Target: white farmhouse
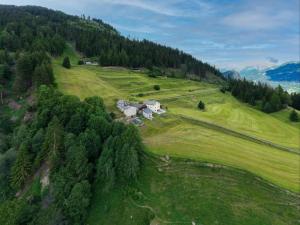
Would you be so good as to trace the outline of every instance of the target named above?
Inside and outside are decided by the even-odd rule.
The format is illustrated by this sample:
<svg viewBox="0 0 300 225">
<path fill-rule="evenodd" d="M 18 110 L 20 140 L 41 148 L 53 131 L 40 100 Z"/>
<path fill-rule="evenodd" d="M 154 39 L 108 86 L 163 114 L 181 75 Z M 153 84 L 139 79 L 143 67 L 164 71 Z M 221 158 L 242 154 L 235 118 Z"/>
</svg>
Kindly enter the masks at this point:
<svg viewBox="0 0 300 225">
<path fill-rule="evenodd" d="M 148 109 L 149 109 L 153 112 L 157 113 L 160 109 L 160 103 L 158 101 L 154 100 L 147 100 L 149 101 L 145 101 L 144 103 Z"/>
<path fill-rule="evenodd" d="M 131 117 L 136 116 L 137 112 L 137 108 L 135 107 L 129 106 L 125 106 L 123 112 L 124 113 L 126 117 Z"/>
<path fill-rule="evenodd" d="M 153 119 L 152 111 L 150 109 L 146 108 L 144 109 L 143 110 L 143 116 L 148 119 L 151 120 Z"/>
<path fill-rule="evenodd" d="M 117 107 L 122 113 L 127 105 L 127 103 L 123 100 L 118 100 L 117 103 Z"/>
</svg>

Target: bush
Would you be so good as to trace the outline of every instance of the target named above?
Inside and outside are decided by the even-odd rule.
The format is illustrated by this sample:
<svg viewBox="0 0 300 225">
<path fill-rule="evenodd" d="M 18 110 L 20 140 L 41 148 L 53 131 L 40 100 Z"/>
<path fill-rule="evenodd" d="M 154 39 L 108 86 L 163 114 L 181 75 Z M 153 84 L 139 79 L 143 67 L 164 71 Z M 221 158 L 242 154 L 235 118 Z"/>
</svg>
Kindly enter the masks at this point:
<svg viewBox="0 0 300 225">
<path fill-rule="evenodd" d="M 84 61 L 83 60 L 79 60 L 78 63 L 78 65 L 83 65 L 84 63 Z"/>
<path fill-rule="evenodd" d="M 205 105 L 201 100 L 198 104 L 198 108 L 201 110 L 204 110 L 205 109 Z"/>
<path fill-rule="evenodd" d="M 160 90 L 160 86 L 159 85 L 155 85 L 153 86 L 154 90 L 158 90 L 156 91 Z"/>
<path fill-rule="evenodd" d="M 262 111 L 266 113 L 269 113 L 274 112 L 274 109 L 272 105 L 268 102 L 266 102 L 263 106 Z"/>
<path fill-rule="evenodd" d="M 137 96 L 139 97 L 143 97 L 145 95 L 143 93 L 139 93 Z"/>
<path fill-rule="evenodd" d="M 114 112 L 110 112 L 110 115 L 111 119 L 115 119 L 116 118 L 116 114 Z"/>
<path fill-rule="evenodd" d="M 147 75 L 152 78 L 156 78 L 157 76 L 155 74 L 151 73 Z"/>
<path fill-rule="evenodd" d="M 290 119 L 290 121 L 294 122 L 298 122 L 299 120 L 299 118 L 297 113 L 294 109 L 293 112 L 292 110 L 289 117 Z"/>
<path fill-rule="evenodd" d="M 226 92 L 226 88 L 224 86 L 220 88 L 220 90 L 223 94 L 224 93 Z"/>
<path fill-rule="evenodd" d="M 62 66 L 68 69 L 70 69 L 71 68 L 71 64 L 69 58 L 70 57 L 65 57 L 63 61 Z"/>
</svg>

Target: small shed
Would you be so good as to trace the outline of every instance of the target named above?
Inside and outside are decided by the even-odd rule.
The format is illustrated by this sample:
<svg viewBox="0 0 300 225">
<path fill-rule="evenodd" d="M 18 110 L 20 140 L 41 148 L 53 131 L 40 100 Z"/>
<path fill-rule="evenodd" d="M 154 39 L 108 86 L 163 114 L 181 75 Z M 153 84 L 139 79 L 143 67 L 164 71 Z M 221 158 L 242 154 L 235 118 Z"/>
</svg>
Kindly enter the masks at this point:
<svg viewBox="0 0 300 225">
<path fill-rule="evenodd" d="M 144 108 L 146 109 L 143 109 L 143 116 L 148 119 L 151 120 L 153 119 L 152 111 L 148 108 Z"/>
<path fill-rule="evenodd" d="M 122 113 L 127 105 L 128 105 L 126 101 L 122 100 L 118 100 L 117 103 L 117 107 Z"/>
</svg>

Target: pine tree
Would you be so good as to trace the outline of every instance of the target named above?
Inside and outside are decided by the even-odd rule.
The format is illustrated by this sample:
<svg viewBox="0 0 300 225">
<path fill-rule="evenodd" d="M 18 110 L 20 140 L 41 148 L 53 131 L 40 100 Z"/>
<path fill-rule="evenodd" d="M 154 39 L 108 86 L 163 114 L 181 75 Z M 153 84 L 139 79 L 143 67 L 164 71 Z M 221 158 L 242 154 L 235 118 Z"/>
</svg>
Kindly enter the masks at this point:
<svg viewBox="0 0 300 225">
<path fill-rule="evenodd" d="M 115 168 L 114 163 L 115 154 L 111 144 L 113 142 L 113 138 L 111 136 L 107 141 L 103 148 L 103 152 L 102 153 L 98 160 L 97 165 L 97 180 L 102 182 L 106 184 L 106 187 L 110 188 L 111 187 L 115 184 L 116 176 Z"/>
<path fill-rule="evenodd" d="M 201 100 L 198 104 L 198 108 L 201 110 L 204 110 L 205 109 L 205 105 Z"/>
<path fill-rule="evenodd" d="M 27 53 L 23 55 L 18 59 L 16 67 L 16 77 L 14 83 L 14 90 L 18 92 L 23 92 L 27 90 L 27 88 L 31 86 L 32 82 L 32 75 L 34 67 L 31 56 L 31 55 Z"/>
<path fill-rule="evenodd" d="M 273 107 L 272 106 L 269 102 L 266 102 L 263 106 L 262 110 L 267 113 L 270 113 L 274 111 Z"/>
<path fill-rule="evenodd" d="M 95 131 L 96 130 L 86 129 L 85 132 L 84 132 L 79 135 L 79 139 L 80 143 L 81 144 L 86 147 L 87 155 L 87 156 L 89 160 L 94 162 L 99 157 L 101 150 L 101 140 L 99 136 Z"/>
<path fill-rule="evenodd" d="M 282 108 L 282 107 L 279 95 L 275 92 L 274 92 L 271 97 L 270 102 L 270 103 L 272 106 L 272 112 L 278 111 L 278 110 Z"/>
<path fill-rule="evenodd" d="M 44 135 L 44 131 L 42 128 L 38 130 L 35 134 L 32 139 L 32 151 L 35 153 L 39 152 L 42 148 L 42 146 L 44 141 L 45 133 Z"/>
<path fill-rule="evenodd" d="M 62 151 L 64 143 L 63 141 L 64 137 L 64 130 L 57 117 L 54 117 L 49 124 L 46 133 L 42 151 L 41 154 L 41 160 L 45 159 L 45 157 L 49 157 L 51 167 L 55 169 L 56 168 L 58 167 L 62 157 Z"/>
<path fill-rule="evenodd" d="M 70 69 L 71 68 L 71 64 L 69 58 L 70 57 L 65 57 L 63 61 L 62 66 L 68 69 Z"/>
<path fill-rule="evenodd" d="M 87 153 L 86 149 L 83 145 L 79 145 L 81 144 L 77 142 L 75 144 L 68 148 L 68 149 L 65 162 L 67 171 L 70 176 L 74 177 L 74 180 L 78 181 L 83 180 L 88 178 L 90 171 L 91 168 L 89 162 L 88 164 Z"/>
<path fill-rule="evenodd" d="M 153 86 L 154 90 L 158 90 L 156 91 L 160 90 L 160 86 L 159 85 L 155 85 Z"/>
<path fill-rule="evenodd" d="M 298 113 L 294 110 L 292 110 L 289 117 L 290 119 L 290 121 L 294 122 L 298 122 L 299 120 Z"/>
<path fill-rule="evenodd" d="M 138 154 L 136 150 L 135 151 L 134 146 L 130 146 L 129 144 L 124 144 L 122 148 L 119 148 L 116 152 L 115 163 L 117 172 L 117 176 L 118 180 L 124 183 L 128 183 L 136 180 L 139 170 L 139 165 Z"/>
<path fill-rule="evenodd" d="M 45 62 L 40 65 L 36 66 L 34 71 L 33 78 L 33 83 L 36 88 L 37 88 L 41 85 L 45 84 L 46 85 L 50 85 L 54 83 L 54 77 L 52 68 L 51 64 L 45 63 Z"/>
<path fill-rule="evenodd" d="M 1 83 L 0 86 L 0 97 L 1 103 L 3 106 L 4 101 L 3 103 L 3 99 L 4 87 Z"/>
<path fill-rule="evenodd" d="M 20 189 L 24 184 L 29 176 L 31 172 L 31 162 L 30 157 L 26 144 L 22 143 L 24 144 L 21 144 L 19 149 L 16 161 L 13 166 L 12 169 L 12 178 L 11 182 L 13 187 L 17 189 Z"/>
<path fill-rule="evenodd" d="M 72 189 L 70 194 L 64 203 L 64 209 L 65 213 L 72 223 L 73 224 L 77 225 L 81 224 L 85 224 L 84 223 L 87 213 L 87 207 L 89 206 L 91 193 L 91 189 L 90 185 L 88 181 L 84 180 L 74 185 Z"/>
</svg>

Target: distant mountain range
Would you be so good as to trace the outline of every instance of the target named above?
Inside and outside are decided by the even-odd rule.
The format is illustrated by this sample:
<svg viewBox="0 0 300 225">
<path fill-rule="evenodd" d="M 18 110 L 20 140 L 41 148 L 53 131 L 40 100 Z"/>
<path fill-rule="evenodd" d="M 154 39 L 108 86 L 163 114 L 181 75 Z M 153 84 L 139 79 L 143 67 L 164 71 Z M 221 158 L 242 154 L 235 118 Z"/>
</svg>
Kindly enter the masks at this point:
<svg viewBox="0 0 300 225">
<path fill-rule="evenodd" d="M 296 82 L 300 82 L 300 63 L 286 63 L 288 64 L 284 64 L 272 69 L 269 69 L 265 71 L 265 75 L 272 81 L 285 81 Z"/>
<path fill-rule="evenodd" d="M 241 77 L 239 73 L 240 72 L 238 72 L 234 70 L 230 70 L 226 71 L 222 73 L 224 77 L 229 78 L 237 79 L 241 79 Z"/>
<path fill-rule="evenodd" d="M 254 66 L 255 67 L 247 67 L 239 71 L 233 70 L 223 70 L 223 76 L 232 78 L 239 79 L 245 78 L 249 80 L 253 80 L 255 82 L 264 82 L 269 84 L 275 87 L 280 85 L 289 92 L 300 92 L 300 62 L 289 62 L 281 65 L 266 68 L 262 68 Z"/>
<path fill-rule="evenodd" d="M 261 80 L 265 81 L 265 80 L 278 82 L 282 81 L 287 82 L 300 82 L 300 63 L 298 62 L 290 62 L 278 66 L 272 67 L 271 68 L 261 69 L 257 67 L 247 67 L 243 69 L 239 72 L 241 76 L 251 80 Z"/>
</svg>

